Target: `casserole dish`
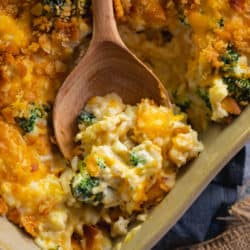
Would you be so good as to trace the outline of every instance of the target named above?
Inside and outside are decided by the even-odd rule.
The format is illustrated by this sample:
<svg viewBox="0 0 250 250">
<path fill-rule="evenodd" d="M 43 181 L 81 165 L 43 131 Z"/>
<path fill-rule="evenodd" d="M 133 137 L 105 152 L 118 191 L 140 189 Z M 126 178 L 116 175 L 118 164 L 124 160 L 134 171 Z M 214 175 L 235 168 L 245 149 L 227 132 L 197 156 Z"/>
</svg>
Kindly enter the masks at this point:
<svg viewBox="0 0 250 250">
<path fill-rule="evenodd" d="M 212 126 L 207 132 L 202 135 L 203 142 L 206 148 L 195 161 L 190 164 L 185 170 L 180 173 L 174 188 L 152 212 L 147 220 L 141 225 L 138 231 L 136 227 L 129 232 L 125 239 L 120 240 L 117 244 L 123 250 L 143 250 L 149 249 L 170 229 L 192 204 L 202 191 L 208 184 L 225 165 L 245 144 L 250 138 L 250 108 L 247 108 L 230 126 L 223 128 L 220 126 Z M 19 249 L 32 250 L 38 249 L 34 244 L 31 239 L 27 239 L 27 236 L 23 234 L 13 225 L 2 218 L 0 220 L 0 249 L 7 250 L 15 250 Z"/>
<path fill-rule="evenodd" d="M 0 88 L 0 215 L 12 222 L 32 236 L 39 247 L 46 250 L 111 249 L 114 241 L 120 249 L 148 249 L 171 227 L 214 176 L 249 138 L 250 67 L 249 62 L 249 1 L 223 1 L 135 0 L 113 0 L 122 39 L 135 54 L 152 68 L 166 86 L 175 105 L 174 115 L 180 116 L 196 130 L 207 132 L 200 133 L 204 142 L 205 150 L 196 161 L 190 163 L 183 171 L 178 171 L 178 164 L 173 164 L 173 158 L 162 163 L 170 175 L 148 175 L 149 171 L 145 171 L 145 181 L 149 176 L 150 182 L 143 182 L 143 169 L 149 161 L 145 156 L 148 143 L 133 151 L 135 139 L 148 139 L 164 146 L 163 152 L 167 155 L 186 155 L 182 148 L 194 145 L 177 139 L 180 131 L 186 139 L 188 134 L 184 135 L 189 130 L 170 125 L 177 131 L 169 134 L 177 138 L 166 140 L 159 140 L 155 136 L 159 131 L 168 132 L 166 124 L 169 120 L 161 106 L 159 112 L 143 112 L 149 109 L 139 108 L 136 113 L 144 115 L 134 116 L 132 111 L 119 115 L 117 124 L 128 129 L 131 140 L 124 139 L 123 143 L 127 148 L 121 147 L 121 137 L 102 130 L 111 126 L 116 119 L 98 116 L 98 112 L 105 106 L 103 101 L 92 103 L 96 108 L 83 110 L 79 115 L 80 145 L 76 143 L 76 160 L 66 161 L 60 154 L 52 131 L 51 113 L 55 96 L 60 86 L 80 56 L 86 52 L 91 37 L 92 27 L 91 5 L 89 0 L 46 0 L 28 1 L 9 0 L 0 2 Z M 1 219 L 0 241 L 3 249 L 34 249 L 34 245 L 18 234 L 18 230 L 11 227 L 5 220 Z M 113 150 L 120 154 L 118 161 L 124 156 L 127 173 L 135 173 L 134 178 L 127 178 L 131 175 L 116 175 L 117 179 L 107 178 L 109 170 L 115 165 L 102 154 L 106 138 Z M 86 152 L 85 138 L 90 138 L 94 146 L 100 146 L 97 157 L 86 158 L 90 155 L 78 154 L 78 150 Z M 176 188 L 162 200 L 170 190 L 163 182 L 170 181 L 172 189 L 177 172 L 180 172 Z M 129 180 L 139 180 L 141 185 L 125 185 Z M 122 126 L 136 121 L 137 126 Z M 110 108 L 119 107 L 111 100 Z M 141 135 L 141 131 L 145 132 L 145 137 L 136 137 L 133 135 Z M 118 171 L 125 164 L 116 165 Z M 95 136 L 102 131 L 102 137 Z M 123 191 L 122 195 L 118 195 L 119 189 Z M 129 203 L 136 206 L 123 206 Z M 146 221 L 140 225 L 136 224 L 141 221 Z M 118 184 L 124 179 L 124 185 Z M 136 200 L 136 204 L 127 202 Z M 150 206 L 144 206 L 147 200 Z M 216 126 L 211 121 L 221 124 Z M 176 145 L 176 150 L 169 149 Z M 124 235 L 124 239 L 117 238 Z M 104 123 L 109 126 L 100 126 Z"/>
</svg>

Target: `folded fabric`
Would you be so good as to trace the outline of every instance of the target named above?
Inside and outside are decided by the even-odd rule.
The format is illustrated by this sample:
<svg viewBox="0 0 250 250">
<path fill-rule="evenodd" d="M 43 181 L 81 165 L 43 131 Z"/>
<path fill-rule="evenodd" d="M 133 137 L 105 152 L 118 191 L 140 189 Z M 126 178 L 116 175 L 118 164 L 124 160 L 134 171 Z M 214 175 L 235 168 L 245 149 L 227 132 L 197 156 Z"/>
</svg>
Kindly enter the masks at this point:
<svg viewBox="0 0 250 250">
<path fill-rule="evenodd" d="M 190 246 L 182 247 L 175 250 L 237 250 L 249 250 L 250 242 L 250 192 L 249 188 L 250 186 L 250 182 L 244 182 L 243 189 L 243 193 L 241 192 L 244 196 L 240 196 L 240 200 L 230 208 L 229 212 L 231 216 L 223 218 L 228 222 L 227 230 L 218 236 L 210 240 L 197 244 Z"/>
<path fill-rule="evenodd" d="M 225 230 L 225 222 L 216 219 L 219 217 L 224 217 L 228 215 L 228 208 L 233 204 L 234 204 L 237 198 L 237 186 L 242 185 L 243 179 L 246 153 L 244 148 L 235 156 L 205 190 L 191 207 L 179 221 L 152 250 L 169 250 L 178 247 L 201 242 L 213 238 Z"/>
</svg>

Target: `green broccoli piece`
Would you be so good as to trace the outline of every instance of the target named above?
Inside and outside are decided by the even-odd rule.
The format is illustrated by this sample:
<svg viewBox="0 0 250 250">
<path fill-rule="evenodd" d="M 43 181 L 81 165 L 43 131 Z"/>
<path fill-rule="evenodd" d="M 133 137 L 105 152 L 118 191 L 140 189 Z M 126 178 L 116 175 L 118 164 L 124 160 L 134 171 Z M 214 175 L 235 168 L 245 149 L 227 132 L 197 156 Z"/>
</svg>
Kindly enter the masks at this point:
<svg viewBox="0 0 250 250">
<path fill-rule="evenodd" d="M 57 13 L 57 11 L 59 11 L 64 5 L 66 1 L 67 0 L 44 0 L 43 3 L 44 5 L 48 5 L 49 6 L 52 13 Z"/>
<path fill-rule="evenodd" d="M 91 177 L 87 172 L 84 166 L 82 164 L 81 166 L 81 171 L 74 176 L 71 181 L 71 191 L 73 196 L 78 200 L 83 202 L 87 204 L 95 205 L 99 205 L 103 197 L 103 193 L 99 192 L 95 194 L 93 192 L 93 188 L 94 188 L 100 185 L 100 181 L 99 179 L 95 177 Z"/>
<path fill-rule="evenodd" d="M 146 160 L 144 159 L 135 152 L 133 150 L 130 154 L 130 162 L 132 166 L 137 166 L 141 164 L 145 164 L 146 162 Z"/>
<path fill-rule="evenodd" d="M 232 95 L 236 94 L 238 90 L 237 83 L 238 79 L 237 79 L 234 77 L 224 77 L 223 79 L 224 83 L 226 83 L 228 91 L 229 91 L 230 95 Z"/>
<path fill-rule="evenodd" d="M 79 115 L 77 119 L 78 124 L 86 124 L 84 125 L 88 126 L 94 123 L 96 119 L 95 115 L 93 113 L 83 110 L 82 110 Z"/>
<path fill-rule="evenodd" d="M 106 165 L 104 160 L 100 158 L 97 159 L 97 165 L 102 169 L 104 169 L 108 166 Z"/>
<path fill-rule="evenodd" d="M 244 79 L 239 79 L 235 77 L 224 77 L 223 79 L 225 84 L 227 85 L 227 90 L 228 88 L 229 93 L 237 102 L 242 103 L 249 103 L 250 101 L 250 79 L 242 78 Z"/>
<path fill-rule="evenodd" d="M 35 121 L 33 117 L 29 118 L 30 119 L 23 117 L 15 117 L 15 120 L 18 125 L 25 133 L 29 133 L 33 131 L 35 123 Z"/>
<path fill-rule="evenodd" d="M 63 18 L 67 18 L 68 16 L 69 15 L 65 16 L 63 14 L 64 7 L 71 7 L 66 10 L 70 10 L 70 14 L 71 16 L 75 15 L 79 15 L 85 17 L 85 16 L 90 17 L 90 14 L 91 0 L 73 0 L 69 1 L 63 0 L 43 0 L 43 4 L 49 6 L 49 13 L 50 11 L 53 15 L 60 16 Z M 48 10 L 46 8 L 45 14 Z"/>
<path fill-rule="evenodd" d="M 207 109 L 208 107 L 211 111 L 212 107 L 209 97 L 209 94 L 207 89 L 197 88 L 196 92 L 199 97 L 203 100 L 207 107 Z"/>
<path fill-rule="evenodd" d="M 221 71 L 225 73 L 232 72 L 233 72 L 233 69 L 237 63 L 239 59 L 240 55 L 237 51 L 235 47 L 230 43 L 227 48 L 227 50 L 225 54 L 220 57 L 220 60 L 225 63 L 224 64 L 222 68 L 221 67 Z"/>
<path fill-rule="evenodd" d="M 33 131 L 35 126 L 36 121 L 38 118 L 42 118 L 44 117 L 46 112 L 43 108 L 44 107 L 35 106 L 33 103 L 32 105 L 33 107 L 31 108 L 30 113 L 28 117 L 16 117 L 14 118 L 19 127 L 23 130 L 24 133 L 29 133 Z"/>
</svg>

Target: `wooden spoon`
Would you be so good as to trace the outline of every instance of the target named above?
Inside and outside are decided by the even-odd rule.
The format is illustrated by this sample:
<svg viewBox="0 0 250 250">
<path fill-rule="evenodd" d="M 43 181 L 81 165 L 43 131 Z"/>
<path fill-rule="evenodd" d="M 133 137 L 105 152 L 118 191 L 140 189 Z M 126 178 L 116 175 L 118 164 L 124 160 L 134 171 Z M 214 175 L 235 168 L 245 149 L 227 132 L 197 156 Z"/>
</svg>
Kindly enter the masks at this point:
<svg viewBox="0 0 250 250">
<path fill-rule="evenodd" d="M 65 81 L 58 93 L 55 101 L 53 115 L 53 120 L 56 139 L 62 153 L 69 160 L 72 156 L 72 150 L 74 146 L 74 138 L 77 130 L 76 119 L 80 111 L 91 97 L 96 96 L 103 96 L 111 92 L 117 93 L 123 100 L 126 104 L 136 104 L 143 98 L 151 98 L 159 104 L 164 104 L 171 107 L 171 104 L 167 92 L 162 84 L 149 68 L 147 67 L 132 54 L 124 44 L 121 39 L 118 32 L 114 15 L 113 4 L 113 0 L 92 0 L 94 20 L 94 24 L 93 37 L 89 48 L 86 54 Z"/>
</svg>

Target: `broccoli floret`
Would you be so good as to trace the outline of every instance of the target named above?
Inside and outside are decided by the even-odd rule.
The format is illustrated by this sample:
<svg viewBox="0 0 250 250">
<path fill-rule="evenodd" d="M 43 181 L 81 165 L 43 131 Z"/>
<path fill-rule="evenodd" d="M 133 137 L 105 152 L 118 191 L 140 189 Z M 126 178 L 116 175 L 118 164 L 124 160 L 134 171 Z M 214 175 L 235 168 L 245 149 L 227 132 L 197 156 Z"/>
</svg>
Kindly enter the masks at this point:
<svg viewBox="0 0 250 250">
<path fill-rule="evenodd" d="M 39 107 L 32 104 L 33 107 L 31 108 L 30 113 L 28 117 L 16 117 L 14 118 L 19 127 L 23 130 L 24 133 L 29 133 L 33 131 L 35 126 L 36 121 L 38 118 L 42 118 L 44 117 L 46 112 L 43 108 L 44 107 Z"/>
<path fill-rule="evenodd" d="M 63 0 L 43 0 L 43 4 L 47 7 L 45 8 L 44 9 L 44 14 L 51 14 L 54 16 L 59 16 L 62 18 L 66 18 L 66 20 L 69 16 L 78 15 L 79 15 L 83 17 L 90 17 L 90 14 L 91 0 L 73 0 L 69 1 Z M 63 10 L 67 10 L 67 15 L 65 15 L 65 11 Z"/>
<path fill-rule="evenodd" d="M 100 181 L 99 179 L 95 177 L 91 177 L 87 172 L 83 165 L 81 171 L 74 176 L 71 181 L 71 191 L 73 196 L 78 200 L 88 204 L 96 205 L 100 204 L 101 201 L 104 193 L 100 192 L 94 194 L 92 189 L 100 185 Z"/>
<path fill-rule="evenodd" d="M 221 67 L 221 71 L 225 73 L 232 72 L 233 72 L 233 69 L 237 63 L 239 59 L 240 55 L 237 51 L 235 47 L 231 44 L 229 44 L 227 48 L 227 50 L 225 54 L 220 57 L 220 60 L 224 62 L 224 64 L 222 68 Z"/>
<path fill-rule="evenodd" d="M 15 117 L 15 120 L 18 125 L 23 131 L 23 132 L 28 133 L 32 132 L 34 128 L 35 122 L 33 118 L 34 117 L 29 118 L 21 117 Z"/>
<path fill-rule="evenodd" d="M 104 169 L 108 166 L 106 165 L 104 160 L 100 158 L 97 159 L 97 165 L 102 169 Z"/>
<path fill-rule="evenodd" d="M 96 118 L 94 114 L 90 112 L 84 110 L 82 111 L 81 111 L 79 115 L 77 120 L 78 122 L 78 124 L 86 124 L 84 125 L 88 126 L 94 123 Z"/>
<path fill-rule="evenodd" d="M 145 164 L 146 160 L 145 162 L 145 159 L 144 159 L 135 152 L 133 150 L 130 154 L 130 162 L 132 166 L 137 166 L 141 164 Z"/>
<path fill-rule="evenodd" d="M 239 79 L 235 77 L 224 77 L 223 79 L 226 85 L 230 95 L 235 98 L 236 101 L 240 103 L 244 103 L 245 102 L 249 103 L 250 101 L 250 79 Z"/>
<path fill-rule="evenodd" d="M 48 5 L 50 7 L 50 11 L 53 13 L 58 13 L 58 12 L 64 5 L 66 1 L 67 0 L 45 0 L 43 1 L 44 5 Z"/>
<path fill-rule="evenodd" d="M 238 89 L 237 84 L 236 84 L 238 80 L 236 78 L 232 77 L 224 77 L 223 79 L 226 84 L 227 84 L 227 88 L 231 96 L 232 95 L 234 94 L 237 93 Z"/>
<path fill-rule="evenodd" d="M 207 107 L 208 108 L 211 110 L 212 108 L 211 103 L 209 98 L 209 94 L 207 89 L 204 89 L 198 88 L 196 92 L 199 97 L 203 100 Z"/>
</svg>

